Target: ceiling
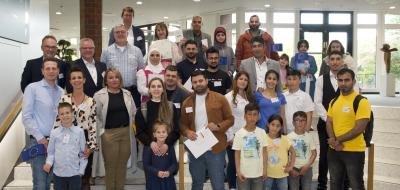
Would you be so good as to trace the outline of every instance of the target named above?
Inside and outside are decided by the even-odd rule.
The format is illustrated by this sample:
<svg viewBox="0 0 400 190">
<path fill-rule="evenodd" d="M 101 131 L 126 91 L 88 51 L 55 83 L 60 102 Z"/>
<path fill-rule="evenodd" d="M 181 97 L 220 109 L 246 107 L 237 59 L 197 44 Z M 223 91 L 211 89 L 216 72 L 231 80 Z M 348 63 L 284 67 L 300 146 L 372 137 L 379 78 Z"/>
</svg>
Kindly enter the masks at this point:
<svg viewBox="0 0 400 190">
<path fill-rule="evenodd" d="M 136 4 L 137 0 L 103 0 L 103 31 L 106 35 L 110 27 L 115 25 L 121 23 L 120 13 L 123 7 L 130 6 L 135 9 L 134 25 L 139 25 L 165 21 L 169 22 L 179 20 L 183 20 L 199 14 L 204 15 L 233 10 L 237 8 L 242 8 L 245 10 L 264 10 L 268 9 L 277 10 L 346 10 L 384 11 L 388 11 L 390 6 L 397 6 L 394 10 L 389 10 L 392 11 L 399 12 L 400 6 L 400 0 L 250 0 L 201 0 L 199 3 L 192 0 L 140 0 L 144 3 L 141 6 Z M 50 21 L 51 33 L 61 39 L 79 38 L 79 34 L 80 30 L 79 25 L 79 0 L 50 0 Z M 269 8 L 264 7 L 265 4 L 271 4 Z M 57 10 L 63 13 L 60 15 L 56 14 Z M 168 16 L 168 20 L 163 18 Z"/>
</svg>

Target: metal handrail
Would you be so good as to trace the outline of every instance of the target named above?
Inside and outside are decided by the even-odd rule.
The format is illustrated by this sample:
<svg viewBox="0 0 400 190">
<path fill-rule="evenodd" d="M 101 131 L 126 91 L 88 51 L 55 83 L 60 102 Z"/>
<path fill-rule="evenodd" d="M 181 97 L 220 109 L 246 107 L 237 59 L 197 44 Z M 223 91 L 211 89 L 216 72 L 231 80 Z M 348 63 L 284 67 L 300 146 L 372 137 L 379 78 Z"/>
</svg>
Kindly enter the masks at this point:
<svg viewBox="0 0 400 190">
<path fill-rule="evenodd" d="M 12 125 L 12 124 L 18 115 L 22 108 L 22 97 L 19 97 L 17 101 L 13 108 L 12 108 L 10 112 L 5 119 L 5 121 L 1 124 L 0 133 L 0 142 L 4 137 L 9 129 Z"/>
</svg>

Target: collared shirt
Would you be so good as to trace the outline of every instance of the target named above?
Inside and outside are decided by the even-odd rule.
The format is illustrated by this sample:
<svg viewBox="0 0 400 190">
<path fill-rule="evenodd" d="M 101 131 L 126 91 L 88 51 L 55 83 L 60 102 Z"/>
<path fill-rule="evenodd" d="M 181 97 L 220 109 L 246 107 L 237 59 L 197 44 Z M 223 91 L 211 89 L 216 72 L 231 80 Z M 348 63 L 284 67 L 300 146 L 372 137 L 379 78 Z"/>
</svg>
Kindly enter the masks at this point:
<svg viewBox="0 0 400 190">
<path fill-rule="evenodd" d="M 47 136 L 49 136 L 55 120 L 57 115 L 57 108 L 60 98 L 63 94 L 63 89 L 57 85 L 53 86 L 49 85 L 45 79 L 31 84 L 27 86 L 24 93 L 24 97 L 22 109 L 22 118 L 25 129 L 28 134 L 33 136 L 36 140 L 40 140 Z"/>
<path fill-rule="evenodd" d="M 327 111 L 323 105 L 322 103 L 323 95 L 323 85 L 324 81 L 323 76 L 324 75 L 319 76 L 316 82 L 315 92 L 314 97 L 315 109 L 317 112 L 320 118 L 324 121 L 326 121 L 327 117 Z M 330 80 L 333 87 L 336 92 L 338 88 L 338 85 L 336 75 L 334 75 L 331 71 L 329 72 L 330 76 Z M 359 88 L 357 82 L 356 83 L 353 88 L 355 92 L 359 93 Z"/>
<path fill-rule="evenodd" d="M 307 113 L 307 112 L 314 111 L 314 105 L 310 95 L 299 89 L 299 90 L 293 93 L 291 93 L 288 91 L 284 93 L 285 98 L 287 103 L 285 107 L 285 114 L 287 126 L 288 133 L 294 131 L 293 120 L 293 114 L 298 111 L 303 111 Z"/>
<path fill-rule="evenodd" d="M 265 80 L 265 75 L 268 70 L 268 68 L 266 62 L 267 61 L 265 58 L 264 62 L 260 63 L 259 62 L 255 57 L 252 58 L 254 59 L 256 66 L 255 64 L 256 71 L 257 85 L 257 89 L 253 89 L 253 90 L 257 90 L 259 88 L 264 88 L 266 87 Z"/>
<path fill-rule="evenodd" d="M 108 69 L 112 67 L 120 71 L 123 79 L 124 87 L 129 87 L 133 85 L 137 86 L 137 81 L 136 74 L 138 70 L 144 68 L 144 63 L 143 56 L 140 49 L 134 46 L 127 44 L 123 50 L 120 50 L 115 43 L 104 50 L 101 56 L 101 62 L 106 63 Z"/>
<path fill-rule="evenodd" d="M 132 27 L 132 25 L 131 25 L 128 30 L 127 40 L 130 45 L 134 46 L 134 35 Z"/>
<path fill-rule="evenodd" d="M 85 64 L 85 65 L 89 72 L 91 77 L 92 78 L 94 83 L 97 84 L 97 71 L 95 65 L 95 61 L 93 58 L 92 62 L 90 62 L 86 61 L 83 57 L 82 59 Z"/>
<path fill-rule="evenodd" d="M 77 126 L 72 126 L 68 128 L 64 127 L 60 127 L 55 129 L 51 132 L 49 145 L 47 151 L 48 155 L 45 163 L 53 166 L 53 171 L 57 176 L 62 177 L 71 177 L 77 175 L 83 175 L 87 164 L 88 160 L 83 157 L 83 152 L 85 148 L 86 141 L 83 129 L 82 129 Z"/>
</svg>

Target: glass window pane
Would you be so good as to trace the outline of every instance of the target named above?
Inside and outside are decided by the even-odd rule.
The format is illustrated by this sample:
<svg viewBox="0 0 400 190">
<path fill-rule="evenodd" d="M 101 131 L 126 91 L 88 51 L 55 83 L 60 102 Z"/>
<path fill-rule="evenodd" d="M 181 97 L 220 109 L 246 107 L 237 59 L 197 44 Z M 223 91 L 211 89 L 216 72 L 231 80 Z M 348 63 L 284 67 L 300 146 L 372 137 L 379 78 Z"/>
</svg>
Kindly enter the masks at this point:
<svg viewBox="0 0 400 190">
<path fill-rule="evenodd" d="M 301 13 L 301 24 L 323 24 L 323 14 L 321 13 Z"/>
<path fill-rule="evenodd" d="M 191 25 L 192 19 L 187 19 L 186 24 L 186 29 L 191 29 Z"/>
<path fill-rule="evenodd" d="M 289 57 L 293 56 L 295 51 L 294 50 L 295 36 L 295 32 L 294 28 L 274 28 L 273 31 L 273 38 L 275 43 L 282 43 L 283 45 L 283 52 L 281 53 L 285 53 L 289 55 Z"/>
<path fill-rule="evenodd" d="M 224 15 L 220 15 L 220 25 L 226 25 L 230 24 L 232 20 L 231 15 L 232 14 L 228 14 Z"/>
<path fill-rule="evenodd" d="M 273 13 L 273 23 L 280 23 L 287 24 L 291 24 L 295 23 L 295 17 L 294 13 L 286 13 L 277 12 Z"/>
<path fill-rule="evenodd" d="M 377 14 L 369 13 L 359 13 L 361 14 L 357 14 L 357 24 L 377 24 Z"/>
<path fill-rule="evenodd" d="M 396 77 L 396 91 L 400 91 L 400 51 L 393 51 L 391 55 L 391 66 L 390 73 L 393 73 Z M 396 48 L 400 47 L 400 29 L 385 29 L 385 43 L 387 43 L 392 47 L 390 48 L 398 47 Z"/>
<path fill-rule="evenodd" d="M 304 32 L 304 39 L 308 41 L 309 45 L 309 49 L 308 52 L 311 53 L 322 53 L 323 35 L 323 33 L 321 32 Z M 297 42 L 296 44 L 296 49 L 297 47 Z"/>
<path fill-rule="evenodd" d="M 385 24 L 400 24 L 400 15 L 386 14 L 385 15 Z"/>
<path fill-rule="evenodd" d="M 349 13 L 330 13 L 329 16 L 329 24 L 340 25 L 346 25 L 351 24 L 351 14 Z"/>
<path fill-rule="evenodd" d="M 346 51 L 347 47 L 347 32 L 329 32 L 329 43 L 333 40 L 339 40 L 345 48 Z"/>
<path fill-rule="evenodd" d="M 359 84 L 361 88 L 367 89 L 376 88 L 376 29 L 357 29 L 357 57 L 358 69 L 357 76 Z"/>
<path fill-rule="evenodd" d="M 245 23 L 248 23 L 250 19 L 251 16 L 256 15 L 259 17 L 260 23 L 266 23 L 266 12 L 245 12 Z"/>
<path fill-rule="evenodd" d="M 231 22 L 232 24 L 236 24 L 236 13 L 232 13 L 232 18 Z"/>
<path fill-rule="evenodd" d="M 236 29 L 233 29 L 232 32 L 232 37 L 231 46 L 234 52 L 235 52 L 237 40 L 236 39 L 237 36 Z"/>
</svg>

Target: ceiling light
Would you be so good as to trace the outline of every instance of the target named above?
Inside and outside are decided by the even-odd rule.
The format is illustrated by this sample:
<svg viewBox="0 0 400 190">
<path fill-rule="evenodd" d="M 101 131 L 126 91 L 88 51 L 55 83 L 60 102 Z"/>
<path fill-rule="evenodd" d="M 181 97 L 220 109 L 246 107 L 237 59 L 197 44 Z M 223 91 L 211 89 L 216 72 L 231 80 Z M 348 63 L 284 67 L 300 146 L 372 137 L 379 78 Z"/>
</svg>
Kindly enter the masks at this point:
<svg viewBox="0 0 400 190">
<path fill-rule="evenodd" d="M 136 4 L 138 5 L 142 5 L 144 3 L 141 1 L 137 1 Z"/>
<path fill-rule="evenodd" d="M 395 9 L 397 7 L 393 6 L 390 6 L 389 9 Z"/>
<path fill-rule="evenodd" d="M 57 15 L 61 15 L 62 13 L 59 11 L 56 12 Z"/>
<path fill-rule="evenodd" d="M 109 28 L 104 27 L 101 29 L 106 30 Z"/>
<path fill-rule="evenodd" d="M 272 6 L 269 4 L 265 4 L 264 7 L 268 8 L 268 7 Z"/>
<path fill-rule="evenodd" d="M 169 19 L 170 18 L 166 16 L 162 17 L 165 19 Z"/>
<path fill-rule="evenodd" d="M 202 0 L 192 0 L 195 2 L 200 2 Z"/>
</svg>

